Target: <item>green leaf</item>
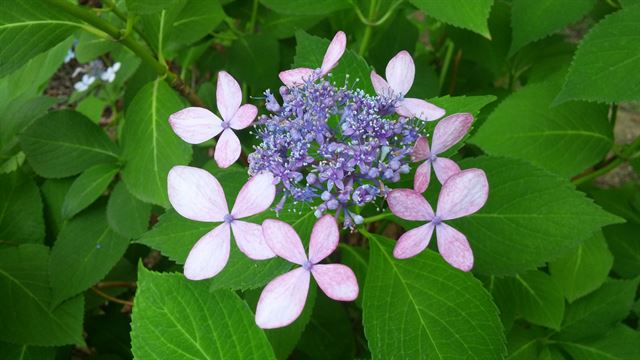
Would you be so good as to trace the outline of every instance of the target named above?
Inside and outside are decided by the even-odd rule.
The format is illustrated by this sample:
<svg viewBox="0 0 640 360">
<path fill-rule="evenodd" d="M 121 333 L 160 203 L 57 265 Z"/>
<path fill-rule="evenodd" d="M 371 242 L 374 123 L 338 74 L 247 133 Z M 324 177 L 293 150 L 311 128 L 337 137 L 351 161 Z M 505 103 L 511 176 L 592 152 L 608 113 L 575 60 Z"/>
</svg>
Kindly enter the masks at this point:
<svg viewBox="0 0 640 360">
<path fill-rule="evenodd" d="M 88 96 L 79 102 L 76 107 L 76 111 L 80 112 L 88 118 L 94 123 L 99 124 L 101 120 L 102 115 L 105 109 L 108 105 L 108 102 L 95 96 Z"/>
<path fill-rule="evenodd" d="M 45 235 L 45 229 L 43 215 L 43 206 L 38 189 L 33 179 L 19 172 L 15 172 L 11 174 L 0 175 L 0 243 L 5 242 L 17 244 L 26 243 L 42 243 Z"/>
<path fill-rule="evenodd" d="M 421 10 L 440 21 L 475 32 L 487 38 L 492 38 L 488 28 L 487 21 L 493 4 L 493 0 L 477 0 L 473 1 L 457 0 L 442 1 L 420 0 L 411 0 L 412 3 Z"/>
<path fill-rule="evenodd" d="M 73 178 L 65 178 L 63 179 L 47 179 L 41 186 L 42 195 L 45 206 L 45 216 L 48 232 L 55 238 L 63 226 L 66 220 L 62 215 L 62 206 L 65 197 L 74 180 Z"/>
<path fill-rule="evenodd" d="M 607 246 L 605 239 L 601 232 L 598 232 L 578 246 L 576 250 L 548 264 L 551 275 L 564 290 L 564 295 L 567 300 L 571 302 L 595 290 L 601 286 L 606 279 L 613 264 L 613 257 Z"/>
<path fill-rule="evenodd" d="M 102 55 L 114 50 L 119 44 L 108 37 L 98 36 L 90 32 L 82 32 L 79 36 L 74 50 L 75 58 L 82 64 L 87 63 Z M 106 16 L 106 21 L 112 22 L 112 16 Z"/>
<path fill-rule="evenodd" d="M 640 38 L 640 27 L 636 21 L 640 16 L 640 6 L 631 6 L 609 15 L 593 27 L 581 42 L 577 50 L 562 90 L 556 99 L 557 104 L 569 100 L 584 100 L 610 103 L 640 99 L 640 74 L 637 70 L 640 66 Z"/>
<path fill-rule="evenodd" d="M 253 94 L 261 94 L 263 90 L 269 88 L 279 83 L 277 76 L 279 68 L 279 44 L 275 37 L 268 35 L 248 35 L 239 38 L 235 41 L 229 50 L 229 55 L 227 65 L 228 69 L 239 82 L 249 84 L 252 88 Z"/>
<path fill-rule="evenodd" d="M 511 21 L 513 32 L 513 38 L 511 46 L 510 54 L 514 54 L 525 45 L 531 42 L 539 40 L 581 19 L 585 14 L 592 9 L 597 0 L 544 1 L 514 0 L 512 6 L 512 17 Z"/>
<path fill-rule="evenodd" d="M 485 171 L 489 184 L 489 198 L 483 208 L 473 215 L 456 220 L 449 223 L 467 236 L 474 253 L 475 259 L 475 270 L 481 273 L 497 275 L 512 275 L 536 268 L 574 248 L 603 226 L 621 221 L 619 218 L 602 210 L 580 192 L 567 180 L 520 160 L 492 157 L 480 157 L 461 161 L 459 165 L 463 168 L 477 167 Z"/>
<path fill-rule="evenodd" d="M 516 275 L 515 278 L 508 280 L 512 283 L 513 295 L 513 300 L 516 301 L 518 313 L 525 319 L 534 324 L 543 326 L 557 330 L 561 329 L 560 328 L 565 310 L 565 304 L 562 289 L 556 281 L 547 274 L 540 271 L 531 271 L 520 275 Z"/>
<path fill-rule="evenodd" d="M 462 112 L 467 112 L 476 115 L 480 112 L 480 110 L 497 99 L 497 97 L 492 95 L 466 96 L 456 96 L 452 97 L 449 95 L 429 99 L 429 102 L 445 109 L 448 116 L 449 115 Z"/>
<path fill-rule="evenodd" d="M 0 250 L 0 293 L 9 295 L 0 297 L 0 321 L 3 325 L 0 329 L 0 340 L 28 345 L 49 346 L 57 346 L 69 344 L 82 344 L 83 298 L 79 296 L 61 304 L 53 310 L 51 306 L 51 296 L 48 279 L 48 271 L 49 255 L 47 246 L 28 244 Z"/>
<path fill-rule="evenodd" d="M 318 294 L 311 318 L 304 331 L 296 349 L 307 356 L 306 358 L 322 360 L 327 359 L 353 359 L 355 351 L 355 341 L 351 321 L 343 303 L 332 300 L 323 294 Z"/>
<path fill-rule="evenodd" d="M 182 44 L 190 44 L 200 39 L 216 28 L 223 20 L 225 16 L 224 11 L 218 0 L 209 0 L 205 1 L 199 0 L 188 0 L 175 19 L 171 32 L 173 40 Z"/>
<path fill-rule="evenodd" d="M 151 205 L 143 202 L 134 197 L 128 190 L 123 182 L 118 182 L 110 195 L 107 206 L 107 219 L 110 226 L 115 232 L 127 238 L 133 239 L 139 237 L 148 229 L 151 212 Z"/>
<path fill-rule="evenodd" d="M 206 282 L 189 281 L 180 274 L 165 274 L 150 272 L 139 266 L 138 285 L 132 317 L 131 345 L 134 357 L 140 359 L 179 359 L 183 358 L 202 359 L 242 359 L 246 358 L 265 359 L 276 359 L 263 331 L 256 326 L 250 308 L 231 290 L 220 290 L 209 292 Z"/>
<path fill-rule="evenodd" d="M 49 267 L 52 290 L 52 304 L 56 305 L 64 300 L 85 290 L 103 278 L 122 256 L 129 244 L 128 240 L 113 232 L 109 227 L 106 220 L 104 207 L 98 206 L 68 222 L 59 234 L 57 239 L 52 248 Z"/>
<path fill-rule="evenodd" d="M 530 161 L 543 168 L 567 177 L 577 174 L 602 159 L 613 145 L 613 134 L 607 115 L 609 110 L 603 105 L 576 102 L 550 107 L 552 101 L 559 88 L 559 81 L 546 82 L 528 85 L 508 97 L 492 112 L 471 141 L 479 146 L 488 153 L 493 155 L 514 157 Z"/>
<path fill-rule="evenodd" d="M 279 13 L 293 15 L 324 15 L 350 7 L 351 5 L 348 1 L 340 0 L 317 0 L 313 1 L 301 0 L 259 0 L 263 5 Z"/>
<path fill-rule="evenodd" d="M 634 204 L 638 195 L 639 185 L 629 183 L 619 187 L 604 189 L 591 186 L 589 187 L 585 187 L 585 192 L 587 192 L 591 198 L 593 198 L 597 204 L 603 207 L 606 211 L 626 219 L 633 223 L 640 224 L 640 208 Z"/>
<path fill-rule="evenodd" d="M 429 250 L 409 259 L 399 260 L 392 257 L 393 241 L 377 235 L 367 234 L 370 244 L 369 268 L 364 289 L 366 295 L 363 301 L 363 320 L 370 351 L 376 359 L 391 359 L 401 354 L 405 358 L 502 358 L 505 352 L 504 337 L 497 309 L 480 283 L 471 274 L 462 272 L 445 263 L 440 256 Z"/>
<path fill-rule="evenodd" d="M 614 256 L 613 270 L 619 275 L 625 278 L 633 278 L 640 275 L 640 240 L 637 238 L 640 233 L 640 225 L 633 223 L 626 223 L 609 226 L 603 229 L 610 249 Z"/>
<path fill-rule="evenodd" d="M 31 0 L 16 0 L 4 2 L 0 16 L 0 43 L 4 45 L 0 50 L 0 78 L 19 68 L 33 57 L 53 47 L 63 41 L 75 31 L 86 26 L 73 20 L 71 16 L 45 2 L 35 2 Z"/>
<path fill-rule="evenodd" d="M 313 26 L 322 20 L 323 16 L 313 15 L 284 15 L 276 13 L 269 13 L 263 20 L 261 27 L 262 31 L 278 39 L 288 38 L 294 36 L 296 31 L 301 29 L 305 30 Z"/>
<path fill-rule="evenodd" d="M 347 83 L 352 84 L 357 78 L 359 88 L 370 94 L 374 93 L 370 78 L 371 69 L 364 59 L 352 51 L 347 49 L 336 68 L 331 71 L 332 76 L 331 81 L 336 83 L 337 86 L 341 86 Z M 298 31 L 296 34 L 296 52 L 293 67 L 307 67 L 313 69 L 320 68 L 324 55 L 329 45 L 330 40 L 311 35 L 303 31 Z"/>
<path fill-rule="evenodd" d="M 126 5 L 128 10 L 135 13 L 144 14 L 152 13 L 157 12 L 175 5 L 180 0 L 126 0 Z"/>
<path fill-rule="evenodd" d="M 524 325 L 518 324 L 507 334 L 507 345 L 509 355 L 507 359 L 512 360 L 528 360 L 537 359 L 543 342 L 549 331 L 541 327 L 529 325 L 529 324 Z"/>
<path fill-rule="evenodd" d="M 640 348 L 638 345 L 640 342 L 640 332 L 632 329 L 625 325 L 619 325 L 609 332 L 604 337 L 588 342 L 562 342 L 561 345 L 575 360 L 634 360 L 640 358 Z"/>
<path fill-rule="evenodd" d="M 20 138 L 20 142 L 29 162 L 36 172 L 43 177 L 60 178 L 75 175 L 96 164 L 107 162 L 115 162 L 118 158 L 118 150 L 116 146 L 98 126 L 77 111 L 63 110 L 49 113 L 35 121 L 32 125 L 27 128 Z"/>
<path fill-rule="evenodd" d="M 183 141 L 174 133 L 169 124 L 168 119 L 171 114 L 180 110 L 184 105 L 179 96 L 162 80 L 157 79 L 139 90 L 128 109 L 122 133 L 123 158 L 126 162 L 122 175 L 123 179 L 131 193 L 141 200 L 166 207 L 169 205 L 166 182 L 169 170 L 176 165 L 184 165 L 188 163 L 191 157 L 191 146 Z"/>
<path fill-rule="evenodd" d="M 117 173 L 119 169 L 115 164 L 98 164 L 88 169 L 84 172 L 74 181 L 66 195 L 62 207 L 62 213 L 65 218 L 71 218 L 97 200 L 105 191 L 113 178 Z"/>
<path fill-rule="evenodd" d="M 51 347 L 38 347 L 23 345 L 19 345 L 2 342 L 0 342 L 0 360 L 54 360 L 56 355 L 56 349 Z"/>
<path fill-rule="evenodd" d="M 583 339 L 596 336 L 604 333 L 615 324 L 626 317 L 630 312 L 633 305 L 637 287 L 640 279 L 632 280 L 616 280 L 612 279 L 604 283 L 601 288 L 570 305 L 567 308 L 566 315 L 562 325 L 562 330 L 558 336 L 559 339 L 567 339 L 574 340 Z"/>
</svg>

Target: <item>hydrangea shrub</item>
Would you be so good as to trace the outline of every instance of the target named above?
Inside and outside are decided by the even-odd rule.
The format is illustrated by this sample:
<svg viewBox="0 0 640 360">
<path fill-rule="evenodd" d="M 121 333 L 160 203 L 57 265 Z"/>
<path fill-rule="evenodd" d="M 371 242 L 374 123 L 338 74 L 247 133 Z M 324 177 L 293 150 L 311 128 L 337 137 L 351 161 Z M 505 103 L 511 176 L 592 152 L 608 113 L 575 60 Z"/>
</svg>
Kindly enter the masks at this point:
<svg viewBox="0 0 640 360">
<path fill-rule="evenodd" d="M 634 359 L 640 358 L 638 319 L 640 204 L 638 181 L 640 139 L 630 135 L 629 119 L 638 115 L 640 54 L 638 49 L 640 7 L 631 1 L 531 2 L 523 0 L 433 1 L 128 0 L 117 1 L 17 0 L 3 4 L 0 20 L 0 240 L 0 358 L 273 359 Z M 612 182 L 610 172 L 630 174 Z"/>
</svg>

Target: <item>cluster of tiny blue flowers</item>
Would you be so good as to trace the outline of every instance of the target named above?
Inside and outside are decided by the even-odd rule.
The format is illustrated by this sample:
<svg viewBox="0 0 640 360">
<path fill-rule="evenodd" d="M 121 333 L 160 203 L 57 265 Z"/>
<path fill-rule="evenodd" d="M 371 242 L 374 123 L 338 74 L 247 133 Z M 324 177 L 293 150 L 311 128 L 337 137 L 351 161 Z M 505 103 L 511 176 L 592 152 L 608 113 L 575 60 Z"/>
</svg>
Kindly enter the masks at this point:
<svg viewBox="0 0 640 360">
<path fill-rule="evenodd" d="M 396 99 L 368 95 L 361 90 L 337 87 L 325 79 L 309 81 L 297 87 L 281 87 L 280 92 L 283 102 L 282 106 L 272 93 L 266 92 L 266 107 L 272 114 L 261 116 L 255 131 L 260 143 L 249 157 L 249 171 L 251 175 L 266 171 L 270 171 L 278 182 L 278 188 L 282 196 L 275 210 L 281 210 L 288 199 L 295 203 L 304 203 L 315 208 L 315 215 L 319 217 L 329 211 L 343 215 L 345 227 L 351 227 L 362 222 L 363 218 L 357 214 L 357 208 L 384 197 L 388 191 L 386 184 L 400 181 L 400 175 L 410 172 L 410 155 L 414 144 L 419 135 L 416 120 L 399 117 L 394 113 Z"/>
</svg>

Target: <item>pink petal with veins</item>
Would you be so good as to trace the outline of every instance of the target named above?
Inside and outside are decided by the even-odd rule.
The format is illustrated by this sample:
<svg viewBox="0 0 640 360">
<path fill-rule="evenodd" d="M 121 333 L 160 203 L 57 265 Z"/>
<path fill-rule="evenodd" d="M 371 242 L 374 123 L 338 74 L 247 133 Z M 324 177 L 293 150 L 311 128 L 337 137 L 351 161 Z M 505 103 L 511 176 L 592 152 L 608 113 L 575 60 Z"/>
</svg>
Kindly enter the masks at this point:
<svg viewBox="0 0 640 360">
<path fill-rule="evenodd" d="M 231 215 L 236 219 L 247 217 L 263 212 L 272 205 L 275 195 L 276 189 L 273 183 L 274 179 L 272 174 L 268 172 L 264 172 L 251 177 L 239 192 L 232 210 Z"/>
<path fill-rule="evenodd" d="M 216 92 L 216 99 L 218 110 L 224 121 L 230 121 L 240 106 L 242 99 L 242 94 L 241 89 L 238 83 L 231 75 L 224 71 L 220 71 L 218 74 L 218 78 Z"/>
<path fill-rule="evenodd" d="M 298 268 L 279 276 L 273 280 L 264 288 L 257 305 L 255 319 L 258 326 L 264 329 L 269 329 L 287 326 L 297 319 L 303 310 L 306 300 L 309 287 L 310 277 L 310 273 L 306 270 L 302 268 Z"/>
<path fill-rule="evenodd" d="M 262 229 L 260 225 L 237 220 L 234 220 L 231 224 L 232 231 L 237 244 L 240 250 L 251 259 L 262 260 L 275 257 L 275 253 L 269 248 L 264 239 Z"/>
<path fill-rule="evenodd" d="M 414 177 L 414 190 L 420 193 L 424 193 L 428 187 L 430 180 L 431 167 L 431 163 L 428 159 L 420 165 L 416 170 Z"/>
<path fill-rule="evenodd" d="M 484 171 L 477 169 L 467 169 L 452 176 L 444 183 L 438 198 L 437 214 L 443 220 L 459 218 L 476 212 L 484 205 L 488 197 L 488 182 Z"/>
<path fill-rule="evenodd" d="M 219 273 L 225 266 L 228 260 L 230 249 L 230 229 L 228 224 L 224 223 L 218 226 L 198 240 L 189 253 L 184 266 L 184 274 L 188 279 L 195 280 L 201 280 L 213 277 Z"/>
<path fill-rule="evenodd" d="M 443 184 L 452 176 L 460 172 L 461 170 L 457 164 L 453 161 L 446 158 L 442 158 L 438 157 L 432 164 L 436 176 L 441 184 Z"/>
<path fill-rule="evenodd" d="M 354 301 L 358 296 L 359 290 L 356 277 L 352 270 L 347 266 L 340 264 L 319 264 L 312 267 L 311 272 L 322 291 L 331 299 L 339 301 Z"/>
<path fill-rule="evenodd" d="M 473 116 L 468 113 L 457 113 L 449 116 L 439 121 L 434 130 L 432 145 L 432 150 L 434 154 L 439 154 L 447 150 L 457 143 L 466 135 L 470 128 L 473 121 Z"/>
<path fill-rule="evenodd" d="M 430 220 L 434 215 L 432 208 L 424 197 L 419 193 L 413 190 L 407 189 L 394 189 L 387 195 L 387 202 L 393 214 L 403 219 L 408 220 L 420 221 Z"/>
<path fill-rule="evenodd" d="M 381 96 L 390 97 L 394 95 L 394 92 L 384 78 L 383 78 L 374 71 L 372 71 L 370 76 L 372 84 L 377 95 Z"/>
<path fill-rule="evenodd" d="M 223 221 L 225 215 L 229 213 L 223 189 L 217 179 L 207 171 L 198 168 L 186 166 L 175 166 L 169 171 L 168 178 L 168 193 L 169 201 L 177 212 L 184 217 L 191 220 L 207 222 L 214 222 Z"/>
<path fill-rule="evenodd" d="M 434 228 L 433 224 L 429 222 L 426 224 L 410 230 L 406 232 L 399 238 L 393 251 L 394 258 L 403 259 L 412 257 L 423 251 L 429 244 Z"/>
<path fill-rule="evenodd" d="M 335 251 L 338 245 L 339 239 L 339 231 L 337 222 L 333 216 L 327 214 L 322 217 L 314 224 L 310 239 L 309 248 L 309 261 L 314 264 L 318 263 Z"/>
<path fill-rule="evenodd" d="M 174 132 L 184 141 L 191 144 L 198 144 L 211 139 L 217 135 L 222 131 L 222 121 L 214 114 L 207 109 L 196 107 L 189 107 L 170 115 L 169 122 Z"/>
<path fill-rule="evenodd" d="M 219 138 L 215 148 L 214 158 L 217 164 L 221 168 L 227 168 L 237 161 L 241 153 L 241 147 L 240 140 L 230 128 L 224 130 Z"/>
<path fill-rule="evenodd" d="M 279 220 L 267 219 L 262 223 L 263 235 L 267 244 L 275 254 L 293 263 L 301 265 L 305 263 L 307 259 L 301 240 L 291 225 Z"/>
<path fill-rule="evenodd" d="M 346 46 L 346 36 L 344 32 L 338 31 L 335 35 L 328 47 L 324 56 L 322 64 L 320 70 L 322 75 L 325 75 L 335 68 L 338 62 L 344 53 Z"/>
<path fill-rule="evenodd" d="M 398 95 L 403 96 L 408 93 L 413 83 L 415 74 L 415 66 L 412 58 L 408 51 L 401 51 L 390 60 L 387 65 L 385 75 L 390 86 Z"/>
<path fill-rule="evenodd" d="M 428 121 L 436 120 L 445 114 L 445 110 L 427 102 L 421 99 L 409 98 L 405 98 L 397 104 L 396 111 L 399 115 L 407 117 L 415 117 L 421 120 Z"/>
<path fill-rule="evenodd" d="M 426 137 L 421 136 L 417 139 L 413 149 L 412 150 L 412 161 L 416 162 L 424 160 L 429 158 L 431 154 L 428 141 Z"/>
<path fill-rule="evenodd" d="M 304 84 L 304 82 L 309 80 L 313 77 L 314 73 L 314 69 L 304 68 L 296 68 L 280 72 L 279 75 L 280 80 L 288 87 L 293 87 L 298 86 Z"/>
<path fill-rule="evenodd" d="M 465 236 L 454 228 L 444 223 L 440 223 L 436 228 L 436 233 L 438 249 L 443 258 L 451 265 L 463 271 L 469 271 L 473 268 L 474 260 L 473 253 Z"/>
<path fill-rule="evenodd" d="M 257 115 L 258 111 L 257 107 L 251 104 L 245 104 L 240 107 L 229 122 L 229 124 L 232 129 L 239 130 L 243 129 L 251 125 Z"/>
</svg>

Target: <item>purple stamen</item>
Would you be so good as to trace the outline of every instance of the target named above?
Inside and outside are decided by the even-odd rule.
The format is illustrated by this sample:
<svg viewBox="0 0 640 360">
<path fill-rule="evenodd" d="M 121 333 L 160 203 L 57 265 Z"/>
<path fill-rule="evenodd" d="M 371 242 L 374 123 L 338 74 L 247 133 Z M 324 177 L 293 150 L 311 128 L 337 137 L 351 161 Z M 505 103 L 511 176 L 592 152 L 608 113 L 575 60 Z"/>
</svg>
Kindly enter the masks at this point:
<svg viewBox="0 0 640 360">
<path fill-rule="evenodd" d="M 438 216 L 434 216 L 431 220 L 431 223 L 435 226 L 437 226 L 441 224 L 442 223 L 442 219 Z"/>
<path fill-rule="evenodd" d="M 230 224 L 236 219 L 230 214 L 226 214 L 223 219 L 224 223 Z"/>
<path fill-rule="evenodd" d="M 303 268 L 308 271 L 311 271 L 312 267 L 313 269 L 314 264 L 308 260 L 306 260 L 302 265 Z"/>
</svg>

